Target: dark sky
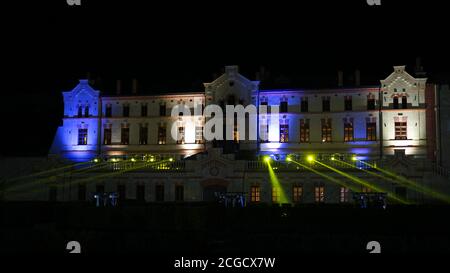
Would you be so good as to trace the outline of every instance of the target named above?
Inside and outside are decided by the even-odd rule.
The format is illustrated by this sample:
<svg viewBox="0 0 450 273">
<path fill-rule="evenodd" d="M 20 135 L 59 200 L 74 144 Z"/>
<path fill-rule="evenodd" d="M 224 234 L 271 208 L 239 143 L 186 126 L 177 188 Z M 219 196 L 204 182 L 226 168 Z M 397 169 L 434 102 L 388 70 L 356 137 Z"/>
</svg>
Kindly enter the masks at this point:
<svg viewBox="0 0 450 273">
<path fill-rule="evenodd" d="M 95 79 L 99 78 L 98 85 L 102 92 L 111 93 L 116 79 L 124 79 L 125 88 L 131 85 L 131 78 L 136 77 L 140 83 L 140 92 L 145 94 L 186 91 L 202 91 L 202 82 L 211 81 L 213 73 L 219 73 L 224 65 L 237 64 L 244 75 L 252 79 L 262 65 L 270 72 L 271 77 L 266 83 L 266 88 L 334 86 L 336 79 L 336 70 L 342 69 L 347 77 L 356 69 L 361 70 L 362 83 L 371 85 L 391 73 L 393 65 L 406 64 L 411 72 L 417 56 L 422 57 L 422 62 L 430 77 L 436 78 L 449 73 L 448 25 L 445 5 L 440 1 L 383 1 L 380 7 L 368 6 L 365 0 L 325 1 L 226 1 L 117 1 L 81 0 L 81 7 L 69 7 L 65 0 L 55 1 L 14 1 L 2 9 L 2 62 L 5 85 L 2 89 L 2 116 L 10 134 L 2 149 L 2 155 L 45 155 L 62 116 L 61 91 L 73 88 L 79 78 L 84 78 L 88 72 Z"/>
</svg>

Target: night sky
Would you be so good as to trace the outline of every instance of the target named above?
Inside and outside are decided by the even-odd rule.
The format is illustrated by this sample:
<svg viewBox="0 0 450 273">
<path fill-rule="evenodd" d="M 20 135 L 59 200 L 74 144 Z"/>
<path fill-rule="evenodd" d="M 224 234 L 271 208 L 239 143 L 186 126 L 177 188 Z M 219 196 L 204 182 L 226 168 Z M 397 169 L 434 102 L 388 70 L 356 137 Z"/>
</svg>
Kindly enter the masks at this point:
<svg viewBox="0 0 450 273">
<path fill-rule="evenodd" d="M 335 87 L 338 68 L 343 70 L 346 78 L 356 69 L 360 69 L 362 85 L 376 85 L 392 71 L 392 66 L 405 64 L 411 73 L 417 56 L 421 56 L 424 68 L 432 79 L 441 80 L 449 75 L 448 14 L 442 0 L 433 4 L 429 1 L 383 1 L 380 7 L 368 7 L 365 0 L 351 1 L 311 1 L 315 4 L 299 1 L 236 1 L 167 1 L 160 3 L 149 1 L 104 1 L 82 0 L 81 7 L 69 7 L 65 0 L 55 1 L 14 1 L 2 8 L 2 70 L 3 78 L 1 114 L 3 118 L 2 135 L 9 140 L 3 142 L 1 154 L 6 156 L 21 155 L 46 155 L 62 116 L 62 90 L 69 90 L 75 86 L 79 78 L 85 78 L 88 72 L 96 82 L 95 87 L 107 94 L 114 92 L 115 79 L 124 79 L 124 89 L 130 90 L 132 77 L 138 78 L 140 93 L 151 94 L 168 92 L 203 91 L 202 82 L 212 81 L 214 73 L 219 74 L 224 65 L 239 65 L 241 73 L 253 80 L 262 65 L 271 76 L 263 84 L 263 88 L 302 88 Z"/>
</svg>

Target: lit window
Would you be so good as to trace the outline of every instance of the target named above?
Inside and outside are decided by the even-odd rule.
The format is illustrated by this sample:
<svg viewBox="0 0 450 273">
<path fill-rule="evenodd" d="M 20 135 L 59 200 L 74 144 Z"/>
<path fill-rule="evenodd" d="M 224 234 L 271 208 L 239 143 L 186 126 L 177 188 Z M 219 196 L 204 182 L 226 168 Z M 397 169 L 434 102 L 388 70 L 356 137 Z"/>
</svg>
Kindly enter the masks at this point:
<svg viewBox="0 0 450 273">
<path fill-rule="evenodd" d="M 341 203 L 345 203 L 349 202 L 349 189 L 345 187 L 341 187 L 340 190 L 340 201 Z"/>
<path fill-rule="evenodd" d="M 310 141 L 310 132 L 309 119 L 301 119 L 300 122 L 300 142 L 302 143 L 306 143 Z"/>
<path fill-rule="evenodd" d="M 234 126 L 233 135 L 233 139 L 234 143 L 239 143 L 239 132 L 238 125 L 236 124 Z M 236 122 L 236 118 L 235 121 Z"/>
<path fill-rule="evenodd" d="M 322 129 L 321 127 L 322 135 L 322 142 L 331 142 L 332 140 L 332 130 L 331 119 L 322 119 Z"/>
<path fill-rule="evenodd" d="M 289 125 L 287 124 L 280 124 L 280 141 L 281 143 L 285 143 L 289 141 Z"/>
<path fill-rule="evenodd" d="M 406 140 L 407 138 L 407 122 L 395 122 L 395 139 L 398 140 Z"/>
<path fill-rule="evenodd" d="M 293 202 L 296 203 L 300 203 L 302 199 L 303 193 L 303 187 L 298 185 L 294 185 L 292 191 L 293 189 Z"/>
<path fill-rule="evenodd" d="M 251 186 L 250 193 L 250 201 L 253 202 L 260 202 L 260 187 L 258 186 Z"/>
<path fill-rule="evenodd" d="M 272 187 L 272 202 L 274 203 L 278 203 L 280 200 L 280 188 L 276 187 Z"/>
<path fill-rule="evenodd" d="M 346 142 L 353 141 L 353 125 L 352 121 L 345 121 L 344 124 L 344 141 Z"/>
<path fill-rule="evenodd" d="M 203 127 L 201 126 L 196 126 L 195 129 L 195 142 L 196 144 L 200 144 L 204 143 L 203 132 Z"/>
<path fill-rule="evenodd" d="M 325 199 L 325 197 L 324 186 L 315 186 L 315 202 L 318 203 L 323 203 Z"/>
<path fill-rule="evenodd" d="M 369 122 L 367 123 L 366 124 L 366 139 L 369 141 L 376 141 L 376 123 L 374 122 Z"/>
<path fill-rule="evenodd" d="M 362 187 L 362 192 L 365 193 L 371 193 L 372 191 L 370 188 L 366 187 Z"/>
<path fill-rule="evenodd" d="M 87 130 L 89 129 L 78 129 L 78 145 L 87 145 L 87 138 L 88 132 Z"/>
</svg>

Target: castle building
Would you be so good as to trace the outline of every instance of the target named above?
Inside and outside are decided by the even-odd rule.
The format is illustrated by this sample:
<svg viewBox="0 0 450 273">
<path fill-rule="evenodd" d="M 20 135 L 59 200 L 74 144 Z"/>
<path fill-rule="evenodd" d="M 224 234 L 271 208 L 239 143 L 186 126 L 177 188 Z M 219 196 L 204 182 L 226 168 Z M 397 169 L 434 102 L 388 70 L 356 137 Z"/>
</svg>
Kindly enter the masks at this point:
<svg viewBox="0 0 450 273">
<path fill-rule="evenodd" d="M 379 187 L 407 202 L 433 202 L 434 197 L 422 191 L 412 189 L 414 184 L 432 188 L 436 191 L 449 191 L 449 172 L 441 166 L 450 162 L 442 156 L 449 147 L 445 121 L 438 105 L 439 95 L 444 93 L 439 86 L 427 82 L 427 78 L 416 78 L 408 73 L 403 66 L 395 66 L 392 72 L 376 86 L 363 87 L 358 85 L 350 88 L 318 89 L 260 90 L 258 81 L 252 81 L 240 74 L 237 66 L 227 66 L 224 73 L 212 82 L 205 83 L 201 92 L 154 95 L 138 95 L 135 82 L 132 95 L 105 96 L 90 86 L 88 80 L 81 80 L 73 90 L 63 92 L 64 114 L 62 126 L 58 128 L 49 154 L 50 158 L 78 163 L 98 161 L 101 166 L 90 171 L 76 171 L 55 177 L 55 185 L 38 198 L 65 201 L 87 200 L 92 192 L 118 192 L 121 198 L 150 202 L 187 202 L 213 200 L 216 192 L 241 193 L 245 195 L 248 203 L 281 202 L 281 192 L 272 184 L 271 172 L 277 177 L 283 191 L 290 203 L 351 203 L 351 191 L 370 192 Z M 206 140 L 204 130 L 212 116 L 204 114 L 209 105 L 217 105 L 224 109 L 226 105 L 268 106 L 267 113 L 258 112 L 254 120 L 247 114 L 244 123 L 232 122 L 231 140 Z M 383 175 L 375 166 L 401 176 L 404 180 L 383 179 Z M 172 110 L 181 105 L 189 109 L 193 116 L 173 115 Z M 162 163 L 156 167 L 139 167 L 139 162 L 148 162 L 149 158 Z M 257 139 L 250 139 L 250 130 L 256 130 Z M 263 156 L 270 156 L 272 163 L 264 162 Z M 287 162 L 289 156 L 302 164 Z M 314 162 L 307 162 L 307 156 L 314 156 Z M 245 131 L 238 130 L 244 125 Z M 173 138 L 172 129 L 177 137 Z"/>
</svg>

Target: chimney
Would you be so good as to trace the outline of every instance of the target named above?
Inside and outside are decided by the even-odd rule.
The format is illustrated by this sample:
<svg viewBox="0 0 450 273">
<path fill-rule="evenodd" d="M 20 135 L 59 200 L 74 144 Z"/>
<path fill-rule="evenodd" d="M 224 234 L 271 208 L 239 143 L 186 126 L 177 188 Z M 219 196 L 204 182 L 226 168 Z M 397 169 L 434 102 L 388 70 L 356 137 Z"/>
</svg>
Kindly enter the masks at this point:
<svg viewBox="0 0 450 273">
<path fill-rule="evenodd" d="M 343 72 L 342 70 L 338 70 L 338 87 L 343 87 Z"/>
<path fill-rule="evenodd" d="M 132 80 L 132 94 L 135 95 L 136 95 L 138 90 L 138 85 L 137 80 L 138 79 L 134 78 Z"/>
<path fill-rule="evenodd" d="M 119 95 L 121 94 L 121 90 L 122 84 L 121 80 L 116 80 L 116 94 Z"/>
<path fill-rule="evenodd" d="M 360 71 L 361 70 L 357 69 L 355 71 L 355 86 L 360 86 Z"/>
<path fill-rule="evenodd" d="M 416 58 L 416 63 L 414 71 L 415 72 L 415 76 L 420 77 L 424 77 L 426 74 L 421 63 L 421 58 L 419 57 Z"/>
</svg>

